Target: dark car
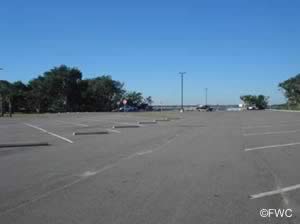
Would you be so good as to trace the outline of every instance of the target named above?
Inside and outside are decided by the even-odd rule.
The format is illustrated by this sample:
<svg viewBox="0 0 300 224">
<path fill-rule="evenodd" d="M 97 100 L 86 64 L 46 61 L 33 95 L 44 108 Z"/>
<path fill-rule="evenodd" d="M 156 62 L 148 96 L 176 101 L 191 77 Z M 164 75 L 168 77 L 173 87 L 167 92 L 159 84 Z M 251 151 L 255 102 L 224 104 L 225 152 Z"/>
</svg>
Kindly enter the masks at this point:
<svg viewBox="0 0 300 224">
<path fill-rule="evenodd" d="M 124 112 L 125 109 L 125 112 L 135 112 L 139 110 L 135 107 L 129 106 L 124 107 L 126 108 L 123 107 L 119 108 L 119 112 Z"/>
<path fill-rule="evenodd" d="M 207 105 L 203 105 L 205 106 L 200 106 L 196 108 L 198 111 L 203 112 L 203 111 L 206 112 L 212 112 L 214 109 L 211 107 Z"/>
</svg>

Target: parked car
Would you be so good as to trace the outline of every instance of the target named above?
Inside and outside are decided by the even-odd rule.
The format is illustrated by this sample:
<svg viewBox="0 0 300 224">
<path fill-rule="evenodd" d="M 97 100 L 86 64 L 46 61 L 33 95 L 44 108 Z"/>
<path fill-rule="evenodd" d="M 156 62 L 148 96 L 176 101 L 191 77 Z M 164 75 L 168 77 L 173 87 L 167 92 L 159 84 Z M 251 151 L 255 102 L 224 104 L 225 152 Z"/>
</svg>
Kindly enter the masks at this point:
<svg viewBox="0 0 300 224">
<path fill-rule="evenodd" d="M 255 106 L 249 106 L 248 105 L 247 110 L 257 110 L 259 109 Z"/>
<path fill-rule="evenodd" d="M 126 106 L 125 108 L 125 112 L 135 112 L 139 110 L 135 107 L 130 106 Z M 120 107 L 122 108 L 119 108 L 119 112 L 124 112 L 124 107 Z"/>
<path fill-rule="evenodd" d="M 198 106 L 196 109 L 201 112 L 212 112 L 214 109 L 211 107 L 207 105 L 203 105 L 205 106 Z"/>
</svg>

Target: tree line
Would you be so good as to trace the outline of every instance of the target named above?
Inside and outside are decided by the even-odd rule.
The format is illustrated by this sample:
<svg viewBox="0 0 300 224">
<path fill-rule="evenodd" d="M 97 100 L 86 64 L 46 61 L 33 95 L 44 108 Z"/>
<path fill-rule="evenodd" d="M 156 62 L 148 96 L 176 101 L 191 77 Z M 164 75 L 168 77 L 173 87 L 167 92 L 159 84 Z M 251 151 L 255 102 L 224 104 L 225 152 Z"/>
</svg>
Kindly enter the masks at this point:
<svg viewBox="0 0 300 224">
<path fill-rule="evenodd" d="M 54 112 L 103 112 L 117 110 L 122 99 L 127 99 L 128 105 L 142 109 L 147 109 L 153 102 L 151 96 L 144 98 L 143 94 L 139 92 L 125 90 L 123 82 L 113 80 L 111 76 L 104 75 L 89 79 L 82 79 L 82 72 L 78 69 L 62 65 L 52 69 L 33 79 L 26 84 L 20 81 L 11 83 L 5 80 L 0 80 L 0 112 L 3 116 L 4 111 L 15 112 L 37 113 Z"/>
<path fill-rule="evenodd" d="M 277 105 L 272 105 L 274 106 L 271 108 L 277 109 L 287 109 L 300 110 L 300 74 L 297 75 L 289 79 L 282 82 L 278 85 L 279 88 L 283 93 L 287 100 L 287 104 Z M 258 108 L 259 109 L 266 109 L 268 106 L 269 97 L 262 95 L 245 95 L 240 97 L 242 101 L 247 105 L 245 106 L 254 106 Z"/>
</svg>

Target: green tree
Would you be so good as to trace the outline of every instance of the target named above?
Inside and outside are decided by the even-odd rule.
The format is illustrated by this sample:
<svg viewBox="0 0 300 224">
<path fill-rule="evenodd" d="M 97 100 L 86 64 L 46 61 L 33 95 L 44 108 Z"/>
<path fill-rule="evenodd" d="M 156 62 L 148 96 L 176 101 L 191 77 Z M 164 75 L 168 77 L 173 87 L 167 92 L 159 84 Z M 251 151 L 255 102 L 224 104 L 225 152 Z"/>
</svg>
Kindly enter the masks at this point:
<svg viewBox="0 0 300 224">
<path fill-rule="evenodd" d="M 288 105 L 292 107 L 298 107 L 296 106 L 300 105 L 300 74 L 296 75 L 296 76 L 289 79 L 279 84 L 280 89 L 282 89 L 284 93 L 284 94 L 288 101 Z"/>
<path fill-rule="evenodd" d="M 149 105 L 150 107 L 153 103 L 153 101 L 151 96 L 149 96 L 145 99 L 145 103 Z"/>
<path fill-rule="evenodd" d="M 143 104 L 147 105 L 153 102 L 151 97 L 144 99 L 142 93 L 136 92 L 126 92 L 124 88 L 124 84 L 116 80 L 113 80 L 111 76 L 104 75 L 91 79 L 82 80 L 82 74 L 80 70 L 76 68 L 68 67 L 65 65 L 61 65 L 43 73 L 43 74 L 29 81 L 27 85 L 19 81 L 11 84 L 6 81 L 0 81 L 0 105 L 1 115 L 4 110 L 4 107 L 10 108 L 9 111 L 22 111 L 42 113 L 43 112 L 92 111 L 110 111 L 118 108 L 118 103 L 124 98 L 128 99 L 129 106 L 130 105 L 138 107 Z"/>
<path fill-rule="evenodd" d="M 139 107 L 143 102 L 143 97 L 142 93 L 134 91 L 130 91 L 132 92 L 127 92 L 124 96 L 125 100 L 126 98 L 128 102 L 128 105 L 135 107 Z"/>
<path fill-rule="evenodd" d="M 44 77 L 42 76 L 38 76 L 38 78 L 36 78 L 30 81 L 28 85 L 28 91 L 26 95 L 28 111 L 33 112 L 41 113 L 43 112 L 47 112 L 49 103 L 48 102 L 50 97 L 47 93 L 47 84 Z"/>
<path fill-rule="evenodd" d="M 78 111 L 79 109 L 80 90 L 79 83 L 82 78 L 82 72 L 76 68 L 71 68 L 64 65 L 62 65 L 44 73 L 44 80 L 47 86 L 46 91 L 48 95 L 49 100 L 49 110 L 54 112 L 58 111 L 63 112 L 67 112 Z"/>
<path fill-rule="evenodd" d="M 241 96 L 240 99 L 244 102 L 246 106 L 255 106 L 256 104 L 256 96 L 252 95 L 243 95 L 245 96 Z"/>
<path fill-rule="evenodd" d="M 93 79 L 83 80 L 80 85 L 81 86 L 82 104 L 82 110 L 95 111 L 110 111 L 117 108 L 117 102 L 119 102 L 125 92 L 123 88 L 123 83 L 114 80 L 109 76 L 101 76 Z"/>
<path fill-rule="evenodd" d="M 268 107 L 269 97 L 262 95 L 258 95 L 256 99 L 256 107 L 259 109 L 267 109 Z"/>
<path fill-rule="evenodd" d="M 9 82 L 4 80 L 0 80 L 0 110 L 1 116 L 3 116 L 5 112 L 6 107 L 8 107 L 8 110 L 11 117 L 12 113 L 12 86 Z"/>
<path fill-rule="evenodd" d="M 252 106 L 258 107 L 256 108 L 263 110 L 261 109 L 266 109 L 268 107 L 268 103 L 269 97 L 262 95 L 257 95 L 259 96 L 253 95 L 245 95 L 240 97 L 240 99 L 244 102 L 247 107 Z"/>
<path fill-rule="evenodd" d="M 30 110 L 38 112 L 57 112 L 78 111 L 80 104 L 80 90 L 79 83 L 82 77 L 82 73 L 76 68 L 72 68 L 62 65 L 45 72 L 43 75 L 36 78 L 30 81 L 28 85 L 28 91 L 27 98 Z"/>
<path fill-rule="evenodd" d="M 27 111 L 28 106 L 26 102 L 27 102 L 26 98 L 28 90 L 28 88 L 25 84 L 20 81 L 19 81 L 12 83 L 11 87 L 12 91 L 12 108 L 13 112 L 23 112 Z"/>
</svg>

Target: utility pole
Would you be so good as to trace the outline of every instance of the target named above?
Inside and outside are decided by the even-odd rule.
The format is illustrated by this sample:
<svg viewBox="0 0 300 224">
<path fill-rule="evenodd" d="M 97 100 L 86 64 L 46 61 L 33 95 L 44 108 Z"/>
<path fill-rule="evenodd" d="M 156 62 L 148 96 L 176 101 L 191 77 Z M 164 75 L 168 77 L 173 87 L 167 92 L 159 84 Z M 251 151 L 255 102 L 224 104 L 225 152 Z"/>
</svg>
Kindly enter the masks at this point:
<svg viewBox="0 0 300 224">
<path fill-rule="evenodd" d="M 205 105 L 208 105 L 208 88 L 205 88 Z"/>
<path fill-rule="evenodd" d="M 179 73 L 181 76 L 181 112 L 184 112 L 184 101 L 183 103 L 184 99 L 183 100 L 184 97 L 183 93 L 184 89 L 184 86 L 183 88 L 184 82 L 184 74 L 185 76 L 186 72 L 179 72 Z"/>
</svg>

